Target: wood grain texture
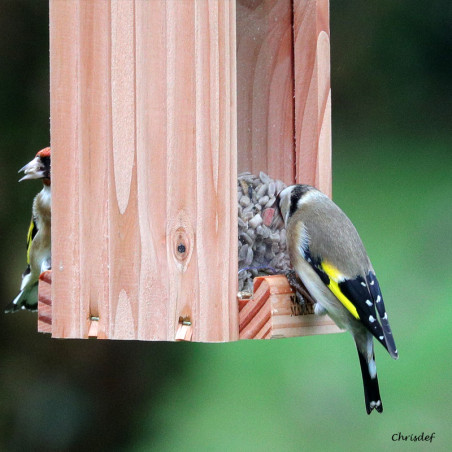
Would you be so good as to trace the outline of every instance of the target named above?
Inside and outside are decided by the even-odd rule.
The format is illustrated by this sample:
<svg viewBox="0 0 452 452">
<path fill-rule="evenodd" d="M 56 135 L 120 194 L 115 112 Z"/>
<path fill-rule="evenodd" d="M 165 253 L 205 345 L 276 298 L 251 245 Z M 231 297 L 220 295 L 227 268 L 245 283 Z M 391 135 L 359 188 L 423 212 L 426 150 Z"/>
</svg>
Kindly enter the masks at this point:
<svg viewBox="0 0 452 452">
<path fill-rule="evenodd" d="M 315 186 L 331 197 L 332 193 L 331 164 L 331 104 L 330 71 L 329 12 L 329 0 L 294 0 L 294 64 L 295 86 L 295 138 L 296 160 L 296 179 L 298 183 L 306 183 Z"/>
<path fill-rule="evenodd" d="M 166 0 L 136 3 L 136 87 L 137 169 L 137 181 L 139 194 L 138 201 L 141 255 L 140 256 L 139 304 L 138 323 L 138 338 L 145 340 L 156 340 L 170 337 L 169 322 L 170 314 L 172 326 L 175 306 L 169 307 L 169 286 L 166 236 L 167 230 L 167 208 L 168 198 L 167 187 L 171 178 L 167 171 L 167 99 L 166 94 L 167 88 L 166 9 Z"/>
<path fill-rule="evenodd" d="M 52 263 L 53 267 L 52 290 L 52 336 L 57 337 L 83 337 L 83 329 L 81 324 L 80 249 L 81 242 L 79 193 L 80 183 L 79 122 L 79 102 L 80 34 L 79 26 L 80 2 L 53 1 L 49 3 L 50 26 L 50 86 L 52 169 Z"/>
<path fill-rule="evenodd" d="M 136 118 L 136 103 L 135 82 L 136 78 L 135 39 L 135 2 L 127 0 L 111 1 L 111 54 L 110 65 L 112 152 L 110 154 L 109 231 L 109 288 L 110 292 L 109 305 L 110 312 L 109 325 L 109 337 L 116 339 L 138 339 L 138 332 L 140 263 L 141 246 L 139 222 L 138 197 L 137 173 Z"/>
<path fill-rule="evenodd" d="M 292 0 L 237 0 L 237 35 L 238 127 L 238 172 L 250 171 L 254 174 L 264 171 L 274 178 L 290 183 L 295 181 L 294 125 L 293 112 L 294 108 L 293 65 Z"/>
<path fill-rule="evenodd" d="M 55 337 L 86 337 L 96 335 L 102 338 L 154 340 L 174 340 L 180 336 L 178 317 L 189 317 L 192 324 L 189 334 L 196 341 L 225 341 L 238 339 L 237 279 L 236 160 L 236 75 L 235 2 L 178 0 L 148 2 L 127 0 L 97 2 L 50 0 L 51 57 L 51 103 L 53 222 L 53 317 L 52 332 Z"/>
<path fill-rule="evenodd" d="M 239 313 L 239 331 L 240 339 L 266 339 L 303 336 L 318 334 L 336 333 L 341 331 L 328 316 L 317 316 L 313 314 L 301 315 L 296 315 L 296 306 L 291 299 L 294 294 L 285 276 L 277 275 L 273 276 L 255 278 L 253 298 L 245 302 Z"/>
<path fill-rule="evenodd" d="M 111 101 L 110 88 L 110 10 L 107 2 L 85 2 L 80 2 L 78 27 L 79 31 L 78 104 L 78 146 L 76 152 L 80 158 L 78 179 L 80 250 L 80 266 L 77 271 L 80 275 L 80 319 L 81 335 L 85 337 L 93 334 L 91 326 L 91 316 L 99 317 L 97 334 L 101 339 L 108 336 L 109 298 L 108 273 L 109 269 L 108 241 L 109 229 L 108 207 L 109 199 L 109 166 L 108 157 L 111 146 L 111 115 L 102 112 L 110 110 Z M 54 172 L 52 159 L 52 177 Z"/>
</svg>

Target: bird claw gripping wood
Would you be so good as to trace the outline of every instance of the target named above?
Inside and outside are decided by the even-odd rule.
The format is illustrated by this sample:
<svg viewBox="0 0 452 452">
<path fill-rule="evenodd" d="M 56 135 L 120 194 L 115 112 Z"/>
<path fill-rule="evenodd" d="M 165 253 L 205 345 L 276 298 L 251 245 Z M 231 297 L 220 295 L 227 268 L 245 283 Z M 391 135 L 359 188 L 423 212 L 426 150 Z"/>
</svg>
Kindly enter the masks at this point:
<svg viewBox="0 0 452 452">
<path fill-rule="evenodd" d="M 313 313 L 313 309 L 314 301 L 294 270 L 289 270 L 284 273 L 290 285 L 296 294 L 291 297 L 293 303 L 292 308 L 292 315 L 304 315 Z"/>
</svg>

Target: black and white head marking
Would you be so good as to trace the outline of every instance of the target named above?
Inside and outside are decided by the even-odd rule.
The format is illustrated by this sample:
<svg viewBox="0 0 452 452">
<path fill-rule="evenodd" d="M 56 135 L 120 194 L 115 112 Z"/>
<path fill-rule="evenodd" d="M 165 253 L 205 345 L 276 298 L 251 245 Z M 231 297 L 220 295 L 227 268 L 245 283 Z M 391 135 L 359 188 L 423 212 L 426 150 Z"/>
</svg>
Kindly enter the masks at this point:
<svg viewBox="0 0 452 452">
<path fill-rule="evenodd" d="M 306 193 L 313 189 L 308 185 L 293 185 L 288 187 L 283 190 L 278 194 L 277 203 L 278 208 L 281 215 L 286 225 L 290 217 L 296 212 L 299 207 L 300 201 Z"/>
</svg>

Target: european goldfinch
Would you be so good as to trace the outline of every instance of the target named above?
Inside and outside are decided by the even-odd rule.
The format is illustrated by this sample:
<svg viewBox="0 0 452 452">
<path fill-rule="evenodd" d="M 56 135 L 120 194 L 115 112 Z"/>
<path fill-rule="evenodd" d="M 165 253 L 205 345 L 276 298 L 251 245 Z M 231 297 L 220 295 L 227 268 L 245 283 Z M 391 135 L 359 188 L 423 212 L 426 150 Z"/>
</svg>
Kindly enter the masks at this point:
<svg viewBox="0 0 452 452">
<path fill-rule="evenodd" d="M 49 147 L 38 152 L 33 160 L 23 167 L 19 172 L 24 172 L 25 176 L 21 178 L 19 182 L 24 180 L 35 179 L 42 179 L 43 183 L 43 188 L 34 198 L 32 210 L 32 217 L 27 237 L 27 267 L 22 276 L 22 282 L 19 294 L 5 309 L 5 313 L 14 312 L 20 309 L 37 310 L 38 296 L 38 284 L 40 273 L 51 268 L 51 201 L 50 156 L 51 152 Z"/>
<path fill-rule="evenodd" d="M 278 209 L 286 225 L 288 250 L 292 266 L 310 293 L 316 303 L 313 310 L 317 314 L 328 314 L 340 328 L 348 330 L 354 338 L 358 352 L 363 381 L 366 410 L 369 415 L 374 408 L 378 413 L 383 411 L 377 376 L 373 342 L 373 336 L 386 348 L 392 358 L 397 359 L 398 355 L 379 285 L 374 270 L 358 233 L 350 220 L 338 206 L 325 195 L 310 185 L 293 185 L 282 190 L 278 196 Z"/>
</svg>

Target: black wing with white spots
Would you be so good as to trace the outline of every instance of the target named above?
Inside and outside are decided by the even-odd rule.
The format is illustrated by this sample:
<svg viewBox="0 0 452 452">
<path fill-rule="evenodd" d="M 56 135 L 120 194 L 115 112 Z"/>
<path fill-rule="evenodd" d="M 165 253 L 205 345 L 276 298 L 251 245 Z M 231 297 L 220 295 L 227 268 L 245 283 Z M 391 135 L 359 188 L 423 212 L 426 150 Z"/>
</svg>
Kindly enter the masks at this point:
<svg viewBox="0 0 452 452">
<path fill-rule="evenodd" d="M 387 350 L 394 359 L 398 359 L 398 354 L 395 343 L 389 323 L 387 314 L 380 288 L 377 278 L 373 272 L 369 272 L 367 276 L 367 284 L 378 314 L 382 327 L 384 335 Z"/>
<path fill-rule="evenodd" d="M 365 326 L 371 333 L 388 351 L 395 360 L 398 356 L 394 341 L 387 317 L 381 292 L 378 282 L 374 273 L 370 271 L 366 278 L 359 276 L 353 279 L 347 279 L 336 282 L 333 274 L 329 274 L 329 266 L 325 265 L 318 259 L 311 256 L 309 250 L 305 250 L 305 259 L 316 272 L 322 281 L 333 293 L 349 312 Z"/>
</svg>

